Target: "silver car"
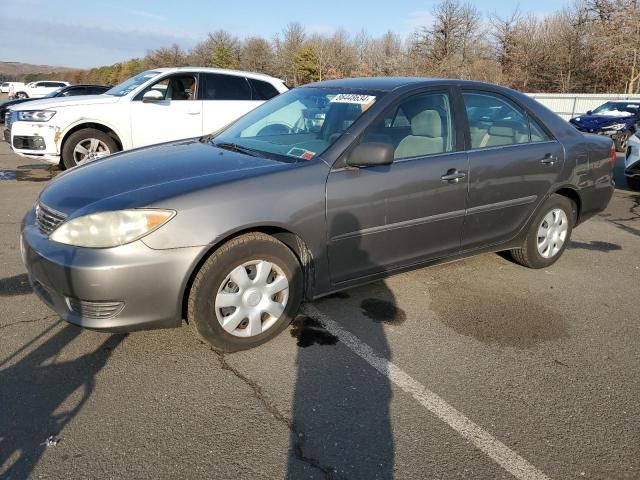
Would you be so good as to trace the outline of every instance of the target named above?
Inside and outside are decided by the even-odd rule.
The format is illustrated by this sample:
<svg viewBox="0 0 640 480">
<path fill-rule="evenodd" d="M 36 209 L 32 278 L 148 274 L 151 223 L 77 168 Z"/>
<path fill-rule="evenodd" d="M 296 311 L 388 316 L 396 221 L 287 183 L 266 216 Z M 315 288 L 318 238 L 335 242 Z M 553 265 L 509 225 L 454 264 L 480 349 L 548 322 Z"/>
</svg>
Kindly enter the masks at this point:
<svg viewBox="0 0 640 480">
<path fill-rule="evenodd" d="M 64 172 L 47 186 L 22 224 L 22 252 L 35 292 L 65 320 L 87 328 L 115 331 L 180 326 L 184 318 L 212 346 L 229 351 L 254 347 L 277 335 L 290 323 L 302 302 L 396 273 L 489 251 L 510 250 L 516 262 L 536 269 L 550 266 L 563 254 L 575 226 L 606 207 L 612 195 L 615 154 L 610 138 L 584 135 L 529 97 L 505 88 L 476 82 L 397 78 L 376 78 L 329 81 L 305 86 L 276 97 L 217 134 L 117 154 Z"/>
</svg>

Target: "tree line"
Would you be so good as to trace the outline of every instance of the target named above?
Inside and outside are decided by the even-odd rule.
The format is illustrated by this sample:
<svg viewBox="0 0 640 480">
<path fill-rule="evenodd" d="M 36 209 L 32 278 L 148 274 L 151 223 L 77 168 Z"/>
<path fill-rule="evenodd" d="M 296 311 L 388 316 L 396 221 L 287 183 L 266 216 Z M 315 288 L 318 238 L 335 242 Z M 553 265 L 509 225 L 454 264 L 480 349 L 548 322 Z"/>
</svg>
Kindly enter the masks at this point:
<svg viewBox="0 0 640 480">
<path fill-rule="evenodd" d="M 144 56 L 108 66 L 45 75 L 77 83 L 115 84 L 146 69 L 192 65 L 246 70 L 266 73 L 283 79 L 290 87 L 321 80 L 360 76 L 422 76 L 473 79 L 503 84 L 527 92 L 617 92 L 636 93 L 640 91 L 640 70 L 638 54 L 640 43 L 640 7 L 637 0 L 581 0 L 543 17 L 523 13 L 519 8 L 507 14 L 482 15 L 470 2 L 462 0 L 442 0 L 433 7 L 429 23 L 419 27 L 405 39 L 391 31 L 376 38 L 364 31 L 351 34 L 342 28 L 328 34 L 309 34 L 300 23 L 291 23 L 279 34 L 270 39 L 257 36 L 241 39 L 224 30 L 216 30 L 187 52 L 176 44 L 150 51 Z M 46 77 L 42 75 L 31 75 L 30 81 Z"/>
</svg>

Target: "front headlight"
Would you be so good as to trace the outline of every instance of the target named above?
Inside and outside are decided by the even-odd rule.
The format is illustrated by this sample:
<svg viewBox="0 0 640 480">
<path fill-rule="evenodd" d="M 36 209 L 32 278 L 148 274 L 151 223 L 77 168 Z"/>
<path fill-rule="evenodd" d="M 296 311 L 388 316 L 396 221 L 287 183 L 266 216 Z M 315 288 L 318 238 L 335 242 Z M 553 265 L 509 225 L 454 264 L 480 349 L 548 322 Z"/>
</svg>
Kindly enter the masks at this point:
<svg viewBox="0 0 640 480">
<path fill-rule="evenodd" d="M 35 110 L 33 111 L 18 111 L 18 120 L 21 121 L 48 122 L 57 112 L 50 110 Z"/>
<path fill-rule="evenodd" d="M 62 224 L 49 236 L 50 240 L 69 245 L 81 247 L 100 248 L 107 248 L 127 244 L 139 239 L 159 228 L 175 216 L 176 212 L 171 210 L 143 209 L 132 209 L 119 211 L 101 212 L 76 218 Z"/>
<path fill-rule="evenodd" d="M 604 130 L 621 130 L 626 128 L 626 124 L 622 123 L 618 123 L 620 124 L 614 124 L 607 126 L 603 127 Z"/>
</svg>

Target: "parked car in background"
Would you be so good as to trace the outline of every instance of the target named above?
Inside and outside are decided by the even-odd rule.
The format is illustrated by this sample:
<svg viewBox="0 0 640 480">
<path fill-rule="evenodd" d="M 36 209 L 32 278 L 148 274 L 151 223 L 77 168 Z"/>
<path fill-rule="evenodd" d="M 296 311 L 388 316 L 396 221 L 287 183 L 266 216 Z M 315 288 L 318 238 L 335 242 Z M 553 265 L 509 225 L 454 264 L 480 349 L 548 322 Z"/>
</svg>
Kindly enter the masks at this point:
<svg viewBox="0 0 640 480">
<path fill-rule="evenodd" d="M 180 326 L 185 315 L 193 329 L 214 347 L 229 351 L 255 347 L 280 333 L 295 316 L 302 299 L 310 300 L 393 274 L 488 251 L 510 251 L 516 262 L 531 268 L 547 268 L 559 259 L 570 241 L 573 228 L 606 207 L 614 191 L 612 172 L 616 155 L 610 138 L 582 135 L 555 114 L 524 94 L 502 87 L 471 81 L 406 78 L 341 79 L 302 86 L 273 99 L 216 134 L 121 153 L 73 169 L 49 182 L 22 223 L 22 252 L 35 293 L 65 320 L 84 327 L 114 331 Z M 140 94 L 154 90 L 133 88 Z"/>
<path fill-rule="evenodd" d="M 3 93 L 7 93 L 10 99 L 14 97 L 16 88 L 24 87 L 24 83 L 20 82 L 4 82 L 0 88 L 0 92 Z"/>
<path fill-rule="evenodd" d="M 640 121 L 640 101 L 628 100 L 617 100 L 615 101 L 610 101 L 583 115 L 570 119 L 570 123 L 583 132 L 599 134 L 608 136 L 613 139 L 617 152 L 625 152 L 627 148 L 627 143 L 629 139 L 638 129 L 638 124 Z"/>
<path fill-rule="evenodd" d="M 68 168 L 119 151 L 164 142 L 198 136 L 215 131 L 227 125 L 267 100 L 287 90 L 282 81 L 266 75 L 230 70 L 195 67 L 155 69 L 141 73 L 116 86 L 99 96 L 48 99 L 11 109 L 5 137 L 19 155 L 39 158 L 54 163 L 59 163 Z"/>
<path fill-rule="evenodd" d="M 634 190 L 640 190 L 640 137 L 639 139 L 640 132 L 638 132 L 629 138 L 629 143 L 624 164 L 625 169 L 624 171 L 627 183 L 630 188 Z"/>
<path fill-rule="evenodd" d="M 98 95 L 103 93 L 113 87 L 110 86 L 83 84 L 79 84 L 59 88 L 43 98 L 58 98 L 85 95 Z M 5 117 L 8 112 L 9 107 L 37 100 L 35 99 L 25 98 L 27 99 L 15 99 L 6 101 L 0 104 L 0 123 L 5 123 Z"/>
<path fill-rule="evenodd" d="M 40 81 L 36 82 L 32 82 L 26 85 L 19 87 L 15 87 L 15 98 L 21 99 L 28 98 L 41 98 L 46 96 L 59 88 L 70 85 L 69 82 L 57 81 Z"/>
</svg>

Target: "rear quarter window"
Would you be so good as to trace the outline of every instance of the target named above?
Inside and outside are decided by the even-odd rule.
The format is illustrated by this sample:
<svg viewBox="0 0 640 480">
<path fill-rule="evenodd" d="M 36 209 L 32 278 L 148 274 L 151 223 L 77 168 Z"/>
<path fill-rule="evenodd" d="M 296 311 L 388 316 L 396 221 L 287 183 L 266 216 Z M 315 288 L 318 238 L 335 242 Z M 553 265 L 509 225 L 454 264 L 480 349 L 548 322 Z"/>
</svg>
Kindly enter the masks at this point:
<svg viewBox="0 0 640 480">
<path fill-rule="evenodd" d="M 278 95 L 279 93 L 277 89 L 271 84 L 267 82 L 254 79 L 248 79 L 253 91 L 253 100 L 268 100 Z"/>
</svg>

